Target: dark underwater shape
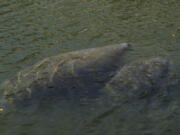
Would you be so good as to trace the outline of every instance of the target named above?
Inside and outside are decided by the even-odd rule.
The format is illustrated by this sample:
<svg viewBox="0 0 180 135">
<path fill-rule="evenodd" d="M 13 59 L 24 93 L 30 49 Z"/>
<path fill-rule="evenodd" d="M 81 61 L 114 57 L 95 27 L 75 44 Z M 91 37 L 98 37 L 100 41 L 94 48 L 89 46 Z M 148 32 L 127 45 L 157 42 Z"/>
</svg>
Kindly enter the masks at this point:
<svg viewBox="0 0 180 135">
<path fill-rule="evenodd" d="M 168 93 L 169 88 L 175 84 L 176 80 L 172 78 L 171 65 L 173 64 L 167 60 L 162 58 L 156 57 L 158 58 L 152 58 L 148 60 L 139 60 L 135 62 L 129 64 L 120 69 L 114 77 L 106 84 L 105 89 L 106 90 L 112 94 L 113 98 L 115 98 L 119 100 L 126 101 L 136 99 L 150 99 L 155 98 L 159 96 L 167 96 L 169 92 Z"/>
<path fill-rule="evenodd" d="M 104 87 L 105 83 L 109 81 L 114 75 L 116 70 L 120 68 L 123 64 L 122 56 L 131 45 L 124 43 L 117 45 L 113 45 L 102 47 L 82 50 L 78 51 L 70 52 L 47 58 L 32 66 L 24 70 L 19 72 L 16 76 L 6 81 L 2 85 L 1 90 L 3 97 L 3 104 L 8 104 L 8 103 L 25 105 L 30 104 L 34 102 L 43 102 L 46 100 L 57 98 L 73 99 L 77 100 L 88 97 L 95 97 L 99 95 L 99 89 Z"/>
</svg>

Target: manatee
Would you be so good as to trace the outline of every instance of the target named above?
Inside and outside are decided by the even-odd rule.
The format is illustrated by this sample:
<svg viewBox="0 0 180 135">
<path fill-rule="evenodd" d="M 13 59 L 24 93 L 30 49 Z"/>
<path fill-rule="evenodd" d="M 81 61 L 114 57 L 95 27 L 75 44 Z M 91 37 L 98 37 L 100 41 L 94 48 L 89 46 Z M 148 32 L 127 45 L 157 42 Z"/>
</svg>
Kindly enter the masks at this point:
<svg viewBox="0 0 180 135">
<path fill-rule="evenodd" d="M 165 58 L 155 57 L 157 58 L 153 58 L 146 60 L 139 60 L 126 65 L 118 71 L 117 72 L 115 76 L 107 83 L 104 89 L 105 91 L 110 92 L 112 97 L 119 100 L 124 101 L 133 101 L 137 99 L 146 99 L 149 101 L 156 98 L 156 97 L 163 96 L 167 96 L 169 92 L 168 91 L 171 86 L 173 86 L 176 79 L 173 79 L 172 67 L 172 63 L 168 60 L 164 59 Z"/>
<path fill-rule="evenodd" d="M 96 48 L 84 49 L 79 51 L 75 51 L 49 57 L 17 73 L 17 75 L 8 80 L 3 83 L 0 89 L 2 93 L 3 99 L 3 104 L 9 104 L 7 103 L 18 105 L 28 105 L 38 101 L 40 103 L 45 101 L 57 98 L 64 99 L 73 99 L 77 100 L 85 98 L 92 98 L 96 97 L 100 94 L 99 89 L 104 86 L 106 82 L 114 76 L 116 70 L 120 68 L 123 64 L 123 60 L 122 57 L 126 51 L 132 46 L 127 43 L 121 43 L 123 44 L 112 45 Z"/>
</svg>

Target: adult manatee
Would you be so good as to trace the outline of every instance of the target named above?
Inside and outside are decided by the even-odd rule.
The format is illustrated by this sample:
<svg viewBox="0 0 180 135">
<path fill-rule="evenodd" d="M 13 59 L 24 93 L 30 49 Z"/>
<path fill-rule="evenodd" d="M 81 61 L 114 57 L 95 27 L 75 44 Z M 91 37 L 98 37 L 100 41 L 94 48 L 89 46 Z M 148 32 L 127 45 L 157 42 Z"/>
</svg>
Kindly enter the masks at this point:
<svg viewBox="0 0 180 135">
<path fill-rule="evenodd" d="M 122 43 L 124 44 L 106 46 L 104 47 L 94 48 L 71 52 L 54 56 L 47 58 L 32 66 L 24 70 L 19 72 L 16 76 L 6 81 L 2 85 L 1 90 L 3 97 L 3 103 L 10 103 L 17 104 L 26 105 L 33 102 L 42 102 L 45 100 L 57 98 L 72 98 L 77 100 L 88 97 L 94 97 L 98 96 L 99 92 L 98 90 L 113 76 L 115 72 L 122 64 L 122 57 L 124 53 L 130 46 L 128 43 Z"/>
<path fill-rule="evenodd" d="M 136 99 L 148 99 L 150 100 L 160 96 L 167 96 L 169 88 L 175 84 L 176 80 L 177 79 L 172 79 L 171 64 L 172 66 L 171 62 L 165 59 L 157 57 L 158 58 L 153 58 L 146 60 L 139 60 L 135 62 L 129 63 L 131 64 L 126 65 L 118 71 L 116 75 L 106 84 L 105 89 L 107 91 L 111 93 L 113 98 L 116 99 L 124 101 L 128 101 Z"/>
</svg>

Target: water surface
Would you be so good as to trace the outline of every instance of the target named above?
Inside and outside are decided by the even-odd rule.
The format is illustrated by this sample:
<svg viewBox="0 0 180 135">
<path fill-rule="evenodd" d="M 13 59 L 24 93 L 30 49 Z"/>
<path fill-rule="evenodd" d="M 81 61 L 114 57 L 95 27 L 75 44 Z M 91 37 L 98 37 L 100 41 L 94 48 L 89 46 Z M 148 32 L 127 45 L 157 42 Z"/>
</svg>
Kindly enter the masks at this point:
<svg viewBox="0 0 180 135">
<path fill-rule="evenodd" d="M 134 50 L 129 53 L 127 61 L 133 61 L 140 58 L 148 58 L 157 56 L 161 56 L 171 60 L 174 64 L 174 70 L 178 77 L 180 74 L 180 16 L 180 1 L 178 0 L 124 0 L 41 0 L 0 0 L 0 83 L 12 76 L 17 72 L 29 66 L 46 57 L 70 51 L 75 50 L 125 42 L 129 42 L 134 44 Z M 143 103 L 128 104 L 117 107 L 104 104 L 100 101 L 87 102 L 80 104 L 66 103 L 61 103 L 57 105 L 51 106 L 46 110 L 39 111 L 35 113 L 28 113 L 32 110 L 22 111 L 18 113 L 14 112 L 10 112 L 4 115 L 0 114 L 0 134 L 3 135 L 64 135 L 107 135 L 142 135 L 180 135 L 180 125 L 179 111 L 180 104 L 177 100 L 180 94 L 177 92 L 174 96 L 173 102 L 167 103 L 161 102 L 161 104 L 156 103 L 147 109 Z"/>
</svg>

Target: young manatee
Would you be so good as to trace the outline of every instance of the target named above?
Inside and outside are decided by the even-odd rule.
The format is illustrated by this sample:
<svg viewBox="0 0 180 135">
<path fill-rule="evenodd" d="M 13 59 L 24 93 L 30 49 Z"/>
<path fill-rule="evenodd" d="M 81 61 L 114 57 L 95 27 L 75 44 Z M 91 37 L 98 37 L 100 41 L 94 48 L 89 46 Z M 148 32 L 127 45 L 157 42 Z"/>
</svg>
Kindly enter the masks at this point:
<svg viewBox="0 0 180 135">
<path fill-rule="evenodd" d="M 152 99 L 152 97 L 161 96 L 166 95 L 168 92 L 168 87 L 169 87 L 173 84 L 173 80 L 169 79 L 171 78 L 171 74 L 170 70 L 171 64 L 168 60 L 162 58 L 156 57 L 158 58 L 152 58 L 148 60 L 141 60 L 131 63 L 128 65 L 126 65 L 118 71 L 116 75 L 106 84 L 105 89 L 107 91 L 111 93 L 113 97 L 119 100 L 126 101 L 132 100 L 135 99 Z"/>
<path fill-rule="evenodd" d="M 32 66 L 24 70 L 19 72 L 16 76 L 8 80 L 3 83 L 1 89 L 3 97 L 3 103 L 5 104 L 10 103 L 15 104 L 26 105 L 31 104 L 35 102 L 44 102 L 44 100 L 59 98 L 73 99 L 77 99 L 77 100 L 88 97 L 94 97 L 98 96 L 100 88 L 104 86 L 104 85 L 114 74 L 117 69 L 123 64 L 122 57 L 128 48 L 130 48 L 130 44 L 124 43 L 123 44 L 106 46 L 97 48 L 86 49 L 78 51 L 70 52 L 47 58 Z"/>
</svg>

